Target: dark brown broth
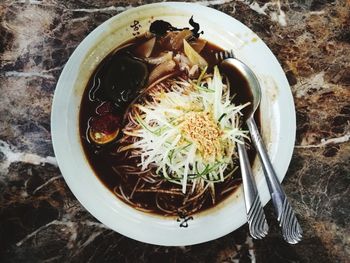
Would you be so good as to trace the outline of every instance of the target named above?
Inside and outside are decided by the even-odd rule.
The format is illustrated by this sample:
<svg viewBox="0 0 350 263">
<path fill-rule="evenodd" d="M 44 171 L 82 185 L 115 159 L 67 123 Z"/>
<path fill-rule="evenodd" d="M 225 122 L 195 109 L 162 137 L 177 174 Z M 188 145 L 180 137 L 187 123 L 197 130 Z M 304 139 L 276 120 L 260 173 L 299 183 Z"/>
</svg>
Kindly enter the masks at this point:
<svg viewBox="0 0 350 263">
<path fill-rule="evenodd" d="M 125 159 L 121 160 L 116 156 L 110 154 L 116 146 L 116 143 L 111 143 L 103 147 L 97 146 L 89 141 L 87 134 L 89 119 L 96 114 L 95 110 L 102 102 L 91 99 L 91 92 L 94 88 L 94 84 L 100 77 L 106 69 L 111 60 L 117 54 L 112 51 L 101 63 L 90 79 L 82 97 L 79 124 L 82 145 L 85 152 L 86 157 L 90 164 L 96 175 L 103 183 L 106 187 L 112 191 L 117 186 L 123 184 L 136 185 L 135 177 L 129 177 L 128 182 L 123 182 L 121 178 L 114 172 L 112 167 L 122 163 L 125 164 Z M 235 103 L 242 104 L 250 100 L 251 94 L 247 93 L 248 89 L 240 74 L 236 71 L 236 75 L 229 78 L 231 85 L 235 87 L 234 93 L 237 93 Z M 144 208 L 151 209 L 154 213 L 161 214 L 165 214 L 154 205 L 155 193 L 135 193 L 132 200 L 142 204 Z M 210 66 L 208 71 L 211 71 L 216 62 L 215 53 L 223 50 L 212 43 L 207 43 L 201 54 L 207 61 Z M 233 183 L 238 185 L 241 183 L 241 179 L 239 168 L 232 177 L 236 178 Z M 256 157 L 256 153 L 251 146 L 248 151 L 251 164 Z M 115 113 L 122 117 L 127 106 L 115 108 Z M 216 204 L 222 201 L 236 190 L 231 190 L 216 200 Z M 118 54 L 122 53 L 133 53 L 134 46 L 130 46 L 116 53 Z M 209 198 L 208 197 L 200 211 L 204 210 L 213 206 Z M 224 188 L 224 183 L 215 183 L 215 192 L 221 192 Z M 158 54 L 162 51 L 163 47 L 158 45 L 152 53 L 152 55 Z M 173 183 L 166 183 L 162 186 L 172 188 Z M 136 40 L 137 43 L 141 43 L 145 39 L 141 37 Z M 137 165 L 134 163 L 127 163 L 131 165 Z M 148 70 L 152 70 L 151 65 Z M 260 120 L 257 119 L 258 125 Z"/>
</svg>

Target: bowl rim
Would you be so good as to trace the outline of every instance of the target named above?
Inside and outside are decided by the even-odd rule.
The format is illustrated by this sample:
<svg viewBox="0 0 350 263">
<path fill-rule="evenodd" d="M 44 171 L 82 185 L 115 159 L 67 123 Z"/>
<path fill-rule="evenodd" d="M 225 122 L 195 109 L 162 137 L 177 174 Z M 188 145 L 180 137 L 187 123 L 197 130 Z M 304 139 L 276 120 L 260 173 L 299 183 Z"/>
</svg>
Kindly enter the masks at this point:
<svg viewBox="0 0 350 263">
<path fill-rule="evenodd" d="M 273 164 L 277 166 L 279 180 L 282 181 L 288 168 L 293 153 L 296 129 L 295 112 L 293 98 L 288 82 L 283 71 L 276 58 L 270 50 L 260 38 L 252 31 L 234 18 L 226 14 L 211 8 L 193 3 L 177 2 L 164 2 L 144 5 L 129 9 L 112 17 L 93 30 L 78 46 L 69 59 L 64 68 L 57 83 L 52 105 L 51 117 L 52 139 L 55 155 L 62 174 L 68 186 L 79 201 L 91 214 L 105 225 L 118 232 L 133 239 L 144 242 L 159 245 L 191 245 L 205 242 L 218 238 L 231 232 L 246 222 L 246 218 L 242 215 L 238 215 L 234 227 L 219 227 L 215 232 L 211 231 L 203 231 L 199 233 L 197 228 L 195 233 L 187 229 L 177 230 L 169 230 L 169 222 L 165 223 L 160 220 L 153 220 L 157 225 L 157 229 L 162 229 L 163 234 L 169 234 L 177 237 L 175 239 L 169 238 L 165 235 L 160 237 L 159 232 L 152 234 L 153 229 L 144 229 L 144 217 L 133 209 L 131 210 L 120 204 L 120 200 L 109 201 L 108 205 L 103 202 L 110 198 L 110 192 L 100 181 L 100 186 L 95 185 L 101 195 L 98 201 L 92 201 L 86 193 L 80 189 L 76 181 L 73 177 L 75 172 L 79 171 L 68 157 L 76 150 L 67 145 L 69 121 L 64 119 L 69 110 L 69 106 L 68 102 L 63 102 L 65 86 L 68 80 L 73 78 L 72 69 L 76 61 L 82 61 L 82 57 L 86 55 L 87 48 L 91 48 L 102 32 L 108 28 L 116 18 L 121 19 L 128 17 L 131 14 L 147 11 L 158 8 L 188 10 L 195 10 L 195 13 L 203 12 L 203 14 L 217 16 L 223 19 L 239 25 L 252 34 L 271 60 L 270 62 L 274 65 L 276 71 L 284 88 L 282 91 L 284 98 L 283 104 L 285 108 L 280 110 L 280 114 L 288 115 L 288 121 L 281 120 L 283 125 L 281 133 L 277 139 L 279 144 L 284 147 L 279 153 L 271 157 Z M 261 179 L 257 184 L 263 205 L 264 205 L 271 199 L 265 182 Z M 117 222 L 109 218 L 107 211 L 109 208 L 112 213 L 122 216 Z M 206 222 L 215 219 L 215 215 L 208 214 Z M 86 168 L 92 171 L 86 159 Z M 186 236 L 186 238 L 181 239 L 180 236 Z M 243 208 L 241 202 L 239 208 Z"/>
</svg>

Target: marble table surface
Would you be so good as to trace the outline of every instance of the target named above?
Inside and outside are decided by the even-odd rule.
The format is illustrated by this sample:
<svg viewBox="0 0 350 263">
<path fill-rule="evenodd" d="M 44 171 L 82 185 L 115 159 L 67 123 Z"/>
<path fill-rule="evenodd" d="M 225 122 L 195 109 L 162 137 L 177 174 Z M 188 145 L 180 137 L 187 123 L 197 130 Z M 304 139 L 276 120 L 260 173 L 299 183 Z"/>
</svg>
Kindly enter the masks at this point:
<svg viewBox="0 0 350 263">
<path fill-rule="evenodd" d="M 217 240 L 198 245 L 182 247 L 162 247 L 137 242 L 112 231 L 94 219 L 81 205 L 69 190 L 57 166 L 51 142 L 50 127 L 50 115 L 52 99 L 58 77 L 71 53 L 85 36 L 105 20 L 127 9 L 153 1 L 134 0 L 130 1 L 114 0 L 86 1 L 66 0 L 0 0 L 0 262 L 223 262 L 326 262 L 349 262 L 350 256 L 350 26 L 350 2 L 346 0 L 247 0 L 233 1 L 225 0 L 199 1 L 198 3 L 223 11 L 247 25 L 266 42 L 278 59 L 287 75 L 295 101 L 297 118 L 297 137 L 293 157 L 283 185 L 298 214 L 305 233 L 303 241 L 296 245 L 287 245 L 282 239 L 274 217 L 271 202 L 266 207 L 267 216 L 271 226 L 270 234 L 264 240 L 256 241 L 249 237 L 246 226 Z"/>
</svg>

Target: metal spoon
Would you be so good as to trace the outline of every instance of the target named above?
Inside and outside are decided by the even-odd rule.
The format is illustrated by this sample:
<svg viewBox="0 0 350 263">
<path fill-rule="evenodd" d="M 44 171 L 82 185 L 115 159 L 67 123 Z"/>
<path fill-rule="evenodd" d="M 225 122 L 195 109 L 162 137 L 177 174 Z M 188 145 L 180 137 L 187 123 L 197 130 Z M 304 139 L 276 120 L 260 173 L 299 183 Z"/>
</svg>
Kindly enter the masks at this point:
<svg viewBox="0 0 350 263">
<path fill-rule="evenodd" d="M 291 244 L 296 244 L 302 239 L 302 230 L 300 226 L 293 210 L 281 185 L 277 177 L 274 169 L 269 158 L 264 144 L 254 120 L 254 114 L 260 104 L 261 98 L 261 88 L 256 76 L 248 66 L 242 62 L 234 58 L 228 58 L 221 61 L 221 66 L 229 68 L 232 67 L 240 72 L 244 78 L 245 78 L 253 96 L 253 105 L 252 110 L 249 114 L 247 120 L 247 124 L 254 144 L 256 148 L 261 161 L 266 180 L 268 185 L 272 200 L 282 232 L 284 239 Z"/>
</svg>

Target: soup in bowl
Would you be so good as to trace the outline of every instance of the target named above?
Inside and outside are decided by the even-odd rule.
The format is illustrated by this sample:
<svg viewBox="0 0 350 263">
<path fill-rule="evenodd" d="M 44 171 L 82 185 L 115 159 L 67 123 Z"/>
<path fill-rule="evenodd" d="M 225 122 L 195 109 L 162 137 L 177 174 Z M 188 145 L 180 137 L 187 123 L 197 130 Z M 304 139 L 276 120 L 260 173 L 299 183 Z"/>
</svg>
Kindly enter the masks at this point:
<svg viewBox="0 0 350 263">
<path fill-rule="evenodd" d="M 236 144 L 250 136 L 244 125 L 244 113 L 250 106 L 251 99 L 238 74 L 233 76 L 223 71 L 215 54 L 223 50 L 231 50 L 256 73 L 262 86 L 263 98 L 259 113 L 256 117 L 278 175 L 282 179 L 289 163 L 293 147 L 295 131 L 294 108 L 288 84 L 278 62 L 269 50 L 253 32 L 232 18 L 212 9 L 192 4 L 178 3 L 163 3 L 143 6 L 129 10 L 110 19 L 93 31 L 78 47 L 70 58 L 61 75 L 55 92 L 52 115 L 52 129 L 55 154 L 65 180 L 79 201 L 101 222 L 124 235 L 145 242 L 164 245 L 185 245 L 203 242 L 219 237 L 236 229 L 246 221 Z M 270 198 L 254 149 L 248 145 L 248 151 L 262 201 L 266 203 Z M 209 20 L 214 16 L 220 19 Z"/>
</svg>

